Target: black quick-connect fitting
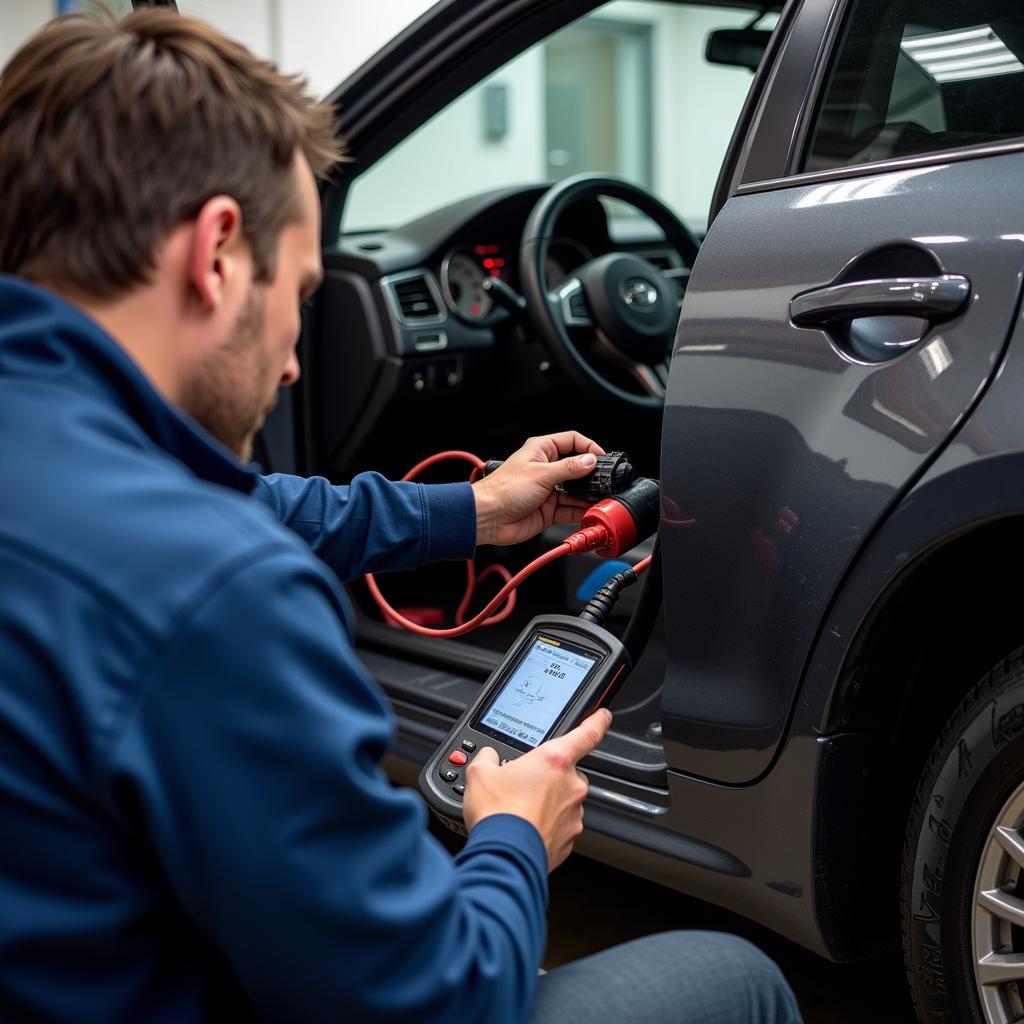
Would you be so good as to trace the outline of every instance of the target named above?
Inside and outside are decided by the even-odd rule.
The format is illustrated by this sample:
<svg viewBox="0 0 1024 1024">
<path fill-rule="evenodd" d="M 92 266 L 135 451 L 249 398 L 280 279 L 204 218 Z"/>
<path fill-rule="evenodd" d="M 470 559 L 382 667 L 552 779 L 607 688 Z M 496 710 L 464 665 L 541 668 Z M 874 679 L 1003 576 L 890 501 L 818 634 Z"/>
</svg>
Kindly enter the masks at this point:
<svg viewBox="0 0 1024 1024">
<path fill-rule="evenodd" d="M 563 492 L 572 497 L 594 502 L 608 496 L 614 495 L 628 487 L 634 482 L 635 471 L 625 452 L 612 452 L 597 457 L 597 462 L 593 471 L 585 477 L 577 480 L 566 481 L 562 486 Z"/>
<path fill-rule="evenodd" d="M 578 617 L 584 620 L 591 622 L 600 626 L 604 625 L 616 602 L 621 591 L 639 580 L 638 574 L 630 567 L 610 578 L 587 604 Z"/>
<path fill-rule="evenodd" d="M 637 541 L 645 539 L 657 531 L 660 519 L 660 485 L 658 481 L 648 478 L 637 478 L 626 488 L 611 496 L 613 500 L 623 506 L 629 513 L 635 525 Z"/>
</svg>

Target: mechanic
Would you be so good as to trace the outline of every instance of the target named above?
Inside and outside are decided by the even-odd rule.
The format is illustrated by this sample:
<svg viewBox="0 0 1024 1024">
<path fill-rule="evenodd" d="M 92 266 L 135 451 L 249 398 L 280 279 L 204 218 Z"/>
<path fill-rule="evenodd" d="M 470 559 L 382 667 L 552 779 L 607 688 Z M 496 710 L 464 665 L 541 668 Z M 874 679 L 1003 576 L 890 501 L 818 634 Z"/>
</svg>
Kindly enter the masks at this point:
<svg viewBox="0 0 1024 1024">
<path fill-rule="evenodd" d="M 799 1020 L 794 998 L 775 966 L 741 939 L 705 933 L 657 935 L 537 976 L 544 949 L 547 878 L 580 833 L 586 785 L 575 764 L 601 741 L 611 717 L 601 710 L 575 731 L 503 767 L 485 750 L 470 770 L 465 805 L 470 838 L 454 860 L 429 834 L 418 795 L 391 787 L 380 767 L 393 731 L 383 696 L 353 655 L 349 614 L 337 579 L 472 555 L 476 544 L 514 544 L 580 514 L 553 486 L 586 473 L 600 447 L 573 431 L 529 440 L 497 473 L 475 485 L 396 484 L 366 473 L 346 487 L 281 475 L 260 477 L 247 464 L 253 438 L 279 389 L 296 381 L 300 306 L 322 278 L 316 179 L 340 160 L 330 108 L 309 98 L 301 84 L 199 22 L 154 10 L 127 17 L 58 18 L 25 45 L 0 75 L 0 588 L 0 1013 L 3 1021 L 150 1022 L 242 1021 L 503 1021 L 786 1022 Z"/>
</svg>

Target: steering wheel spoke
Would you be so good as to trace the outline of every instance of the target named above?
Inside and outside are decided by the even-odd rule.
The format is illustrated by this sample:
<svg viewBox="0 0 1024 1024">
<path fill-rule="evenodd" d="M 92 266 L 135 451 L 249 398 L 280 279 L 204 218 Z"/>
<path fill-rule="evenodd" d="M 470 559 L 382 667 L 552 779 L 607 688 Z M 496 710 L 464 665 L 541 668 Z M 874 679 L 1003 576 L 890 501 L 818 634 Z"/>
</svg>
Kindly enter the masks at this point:
<svg viewBox="0 0 1024 1024">
<path fill-rule="evenodd" d="M 664 399 L 666 392 L 667 381 L 662 379 L 657 367 L 641 363 L 633 363 L 629 368 L 629 372 L 644 391 L 651 395 Z"/>
<path fill-rule="evenodd" d="M 666 362 L 650 364 L 632 359 L 615 346 L 602 330 L 596 329 L 594 352 L 630 376 L 636 383 L 644 394 L 663 400 L 666 394 L 668 382 L 669 368 Z"/>
<path fill-rule="evenodd" d="M 662 273 L 666 278 L 673 279 L 681 283 L 685 288 L 685 283 L 688 282 L 691 272 L 689 268 L 683 267 L 672 267 L 662 270 Z"/>
<path fill-rule="evenodd" d="M 577 277 L 571 277 L 550 294 L 549 292 L 549 302 L 559 310 L 562 320 L 567 327 L 576 327 L 593 328 L 593 322 L 583 288 L 582 283 Z"/>
</svg>

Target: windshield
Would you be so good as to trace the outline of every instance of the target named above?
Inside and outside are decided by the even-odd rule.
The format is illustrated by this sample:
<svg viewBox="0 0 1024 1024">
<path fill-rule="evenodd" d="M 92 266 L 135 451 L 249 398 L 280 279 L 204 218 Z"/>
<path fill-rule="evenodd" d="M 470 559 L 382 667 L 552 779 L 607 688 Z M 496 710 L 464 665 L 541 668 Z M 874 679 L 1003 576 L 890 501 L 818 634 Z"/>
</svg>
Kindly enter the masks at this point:
<svg viewBox="0 0 1024 1024">
<path fill-rule="evenodd" d="M 521 54 L 447 106 L 354 181 L 345 210 L 342 229 L 345 233 L 389 229 L 449 203 L 488 189 L 555 181 L 585 171 L 615 174 L 657 194 L 698 234 L 704 231 L 715 182 L 736 120 L 752 79 L 749 69 L 709 64 L 704 55 L 708 34 L 715 29 L 749 26 L 756 16 L 749 10 L 635 0 L 613 0 Z M 615 223 L 628 233 L 628 211 L 615 209 Z M 778 16 L 766 15 L 758 27 L 772 27 Z"/>
</svg>

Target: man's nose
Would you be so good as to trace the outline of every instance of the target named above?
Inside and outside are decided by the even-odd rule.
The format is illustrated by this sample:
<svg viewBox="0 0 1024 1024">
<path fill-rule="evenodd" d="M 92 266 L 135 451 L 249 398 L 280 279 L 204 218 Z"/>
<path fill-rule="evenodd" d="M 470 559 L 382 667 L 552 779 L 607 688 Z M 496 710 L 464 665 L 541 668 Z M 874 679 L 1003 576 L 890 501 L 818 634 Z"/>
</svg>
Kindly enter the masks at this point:
<svg viewBox="0 0 1024 1024">
<path fill-rule="evenodd" d="M 295 350 L 292 350 L 281 377 L 280 384 L 281 387 L 289 387 L 297 382 L 301 374 L 301 368 Z"/>
</svg>

